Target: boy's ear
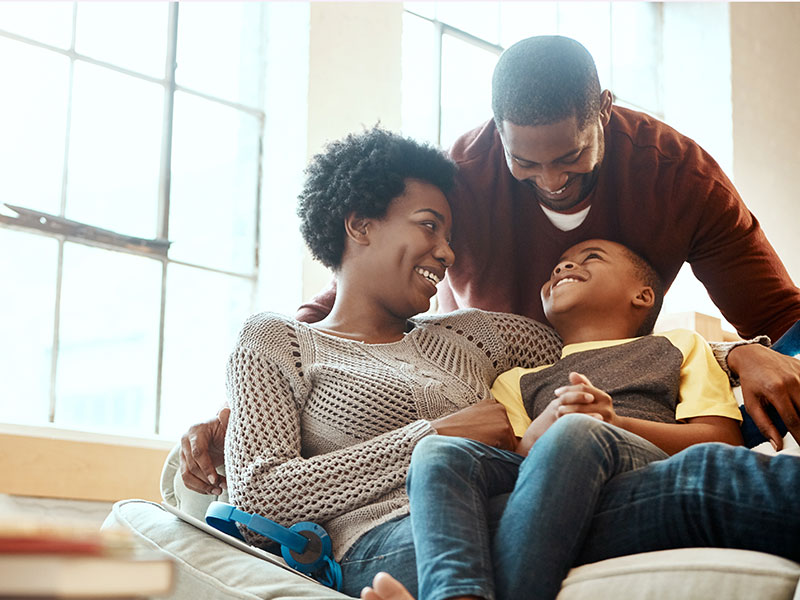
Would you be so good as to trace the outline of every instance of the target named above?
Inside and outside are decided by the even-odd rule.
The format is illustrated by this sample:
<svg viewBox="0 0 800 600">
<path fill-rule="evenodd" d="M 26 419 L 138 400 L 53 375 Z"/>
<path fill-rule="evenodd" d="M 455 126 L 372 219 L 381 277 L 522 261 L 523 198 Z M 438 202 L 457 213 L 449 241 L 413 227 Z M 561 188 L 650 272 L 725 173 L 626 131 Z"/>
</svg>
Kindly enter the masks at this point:
<svg viewBox="0 0 800 600">
<path fill-rule="evenodd" d="M 370 223 L 370 219 L 359 216 L 355 213 L 351 213 L 346 216 L 344 222 L 346 237 L 359 245 L 369 245 L 369 241 L 368 228 Z"/>
<path fill-rule="evenodd" d="M 646 286 L 639 289 L 632 302 L 635 307 L 640 308 L 649 309 L 654 305 L 655 299 L 655 294 L 651 286 Z"/>
</svg>

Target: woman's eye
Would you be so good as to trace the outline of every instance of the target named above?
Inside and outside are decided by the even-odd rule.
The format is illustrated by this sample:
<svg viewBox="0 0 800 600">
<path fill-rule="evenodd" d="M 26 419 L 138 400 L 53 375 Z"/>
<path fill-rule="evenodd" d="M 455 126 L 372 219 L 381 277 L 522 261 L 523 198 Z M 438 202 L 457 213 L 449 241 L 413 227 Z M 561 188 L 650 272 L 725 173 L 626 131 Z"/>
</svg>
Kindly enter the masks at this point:
<svg viewBox="0 0 800 600">
<path fill-rule="evenodd" d="M 424 222 L 421 224 L 425 227 L 427 227 L 432 230 L 435 231 L 437 226 L 435 222 Z"/>
</svg>

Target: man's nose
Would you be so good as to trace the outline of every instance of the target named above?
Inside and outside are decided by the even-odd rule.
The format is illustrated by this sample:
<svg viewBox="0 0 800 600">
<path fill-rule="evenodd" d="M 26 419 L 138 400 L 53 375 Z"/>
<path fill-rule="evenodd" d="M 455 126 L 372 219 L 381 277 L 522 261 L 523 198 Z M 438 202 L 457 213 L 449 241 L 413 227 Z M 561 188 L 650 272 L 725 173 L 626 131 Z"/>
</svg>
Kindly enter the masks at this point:
<svg viewBox="0 0 800 600">
<path fill-rule="evenodd" d="M 566 185 L 568 178 L 568 174 L 558 169 L 543 167 L 539 176 L 538 185 L 544 190 L 551 193 L 559 190 Z"/>
</svg>

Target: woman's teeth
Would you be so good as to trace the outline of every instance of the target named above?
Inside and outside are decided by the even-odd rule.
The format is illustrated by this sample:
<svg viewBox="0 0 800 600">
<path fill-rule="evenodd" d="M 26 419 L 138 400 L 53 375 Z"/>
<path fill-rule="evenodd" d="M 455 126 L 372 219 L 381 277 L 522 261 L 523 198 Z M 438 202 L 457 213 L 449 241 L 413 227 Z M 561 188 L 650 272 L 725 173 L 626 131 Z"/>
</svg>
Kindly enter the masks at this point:
<svg viewBox="0 0 800 600">
<path fill-rule="evenodd" d="M 435 285 L 436 285 L 440 282 L 440 278 L 436 275 L 425 269 L 419 267 L 414 270 L 418 273 L 430 281 Z"/>
</svg>

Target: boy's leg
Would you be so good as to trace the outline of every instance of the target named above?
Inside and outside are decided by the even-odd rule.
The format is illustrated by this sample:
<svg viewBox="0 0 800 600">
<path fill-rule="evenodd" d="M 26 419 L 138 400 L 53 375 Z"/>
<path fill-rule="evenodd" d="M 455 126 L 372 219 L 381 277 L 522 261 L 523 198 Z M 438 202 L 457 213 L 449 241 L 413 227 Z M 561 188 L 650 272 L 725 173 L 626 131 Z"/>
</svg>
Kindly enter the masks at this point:
<svg viewBox="0 0 800 600">
<path fill-rule="evenodd" d="M 615 475 L 667 457 L 664 452 L 643 438 L 584 415 L 568 415 L 559 419 L 536 443 L 520 468 L 516 485 L 510 496 L 493 541 L 493 550 L 497 596 L 501 599 L 537 598 L 555 598 L 566 575 L 578 556 L 605 484 Z"/>
<path fill-rule="evenodd" d="M 514 453 L 497 449 L 469 439 L 444 436 L 429 436 L 418 443 L 413 452 L 407 483 L 416 554 L 420 598 L 431 600 L 472 595 L 493 600 L 494 593 L 489 524 L 490 496 L 511 492 L 523 457 Z"/>
<path fill-rule="evenodd" d="M 786 455 L 768 456 L 739 447 L 710 443 L 690 447 L 668 459 L 622 475 L 611 481 L 602 496 L 578 562 L 586 563 L 627 554 L 664 549 L 700 546 L 740 548 L 776 554 L 796 561 L 800 560 L 800 457 Z"/>
</svg>

